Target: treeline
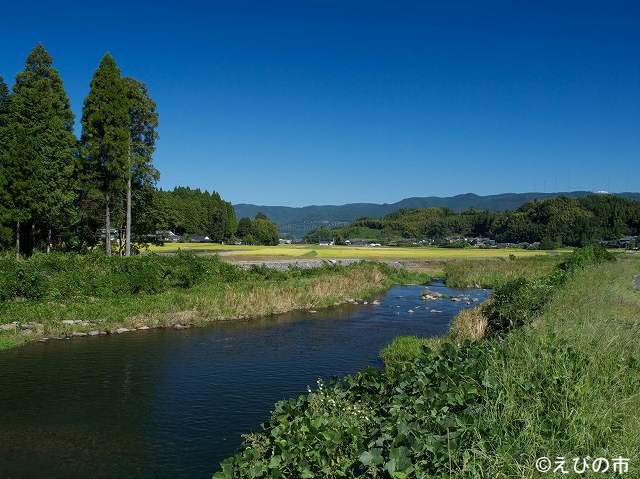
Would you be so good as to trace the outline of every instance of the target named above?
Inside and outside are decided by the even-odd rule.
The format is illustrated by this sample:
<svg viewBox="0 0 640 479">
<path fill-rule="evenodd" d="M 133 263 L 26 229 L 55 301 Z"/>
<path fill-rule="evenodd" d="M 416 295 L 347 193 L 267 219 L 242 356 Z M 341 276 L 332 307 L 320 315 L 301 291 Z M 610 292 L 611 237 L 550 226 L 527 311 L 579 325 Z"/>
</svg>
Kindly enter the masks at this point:
<svg viewBox="0 0 640 479">
<path fill-rule="evenodd" d="M 24 69 L 17 76 L 11 92 L 0 77 L 0 193 L 2 200 L 0 243 L 5 247 L 14 242 L 17 255 L 29 254 L 36 248 L 63 247 L 67 249 L 79 249 L 94 246 L 103 236 L 107 254 L 112 254 L 111 232 L 114 227 L 123 238 L 117 243 L 121 254 L 130 255 L 133 218 L 150 198 L 159 175 L 151 162 L 157 136 L 158 116 L 155 105 L 143 83 L 133 78 L 123 77 L 113 57 L 105 53 L 91 81 L 89 94 L 84 102 L 81 121 L 82 133 L 79 140 L 74 136 L 74 116 L 61 79 L 50 56 L 42 45 L 37 45 L 27 57 Z"/>
<path fill-rule="evenodd" d="M 177 187 L 170 191 L 159 190 L 154 193 L 153 210 L 150 214 L 153 222 L 159 230 L 169 230 L 181 236 L 188 236 L 196 234 L 207 235 L 211 241 L 218 242 L 240 241 L 245 244 L 274 245 L 279 243 L 279 233 L 276 225 L 262 213 L 258 213 L 254 218 L 242 218 L 238 221 L 231 203 L 223 200 L 218 193 L 203 191 L 186 187 Z"/>
<path fill-rule="evenodd" d="M 154 199 L 154 222 L 158 229 L 172 231 L 180 236 L 198 234 L 206 235 L 213 241 L 219 242 L 231 240 L 235 235 L 237 227 L 237 222 L 233 208 L 230 203 L 223 200 L 217 192 L 211 192 L 185 187 L 177 187 L 170 191 L 157 190 Z"/>
<path fill-rule="evenodd" d="M 235 238 L 268 244 L 277 242 L 277 228 L 266 219 L 245 220 L 252 226 L 249 232 L 239 232 L 233 208 L 216 193 L 184 188 L 161 192 L 155 188 L 160 174 L 153 164 L 159 118 L 156 107 L 144 83 L 122 75 L 113 57 L 108 53 L 104 55 L 91 80 L 89 93 L 83 104 L 80 139 L 74 135 L 74 116 L 62 80 L 43 45 L 37 45 L 27 57 L 24 69 L 17 75 L 12 89 L 0 78 L 0 250 L 14 248 L 17 256 L 29 255 L 35 250 L 82 251 L 104 243 L 106 254 L 130 255 L 135 239 L 147 239 L 156 230 L 168 229 L 180 234 L 204 234 L 214 241 L 230 240 Z"/>
<path fill-rule="evenodd" d="M 228 242 L 239 241 L 245 244 L 272 245 L 278 244 L 279 238 L 279 233 L 276 225 L 262 213 L 258 213 L 254 218 L 242 218 L 238 221 L 231 203 L 223 200 L 217 192 L 211 192 L 185 187 L 177 187 L 170 191 L 156 190 L 153 195 L 152 203 L 147 216 L 154 228 L 158 230 L 169 230 L 180 236 L 187 237 L 194 235 L 206 235 L 212 242 Z M 146 231 L 151 231 L 147 225 Z"/>
<path fill-rule="evenodd" d="M 311 243 L 323 240 L 333 240 L 340 243 L 350 239 L 372 239 L 389 242 L 405 239 L 435 241 L 458 237 L 486 237 L 502 243 L 540 242 L 544 248 L 563 246 L 582 246 L 602 240 L 617 239 L 625 235 L 638 235 L 640 231 L 640 202 L 611 195 L 592 195 L 582 198 L 572 198 L 562 197 L 528 202 L 514 212 L 494 212 L 483 210 L 468 210 L 458 213 L 446 208 L 431 208 L 400 210 L 378 219 L 372 218 L 362 218 L 345 227 L 317 229 L 306 236 L 304 240 Z"/>
</svg>

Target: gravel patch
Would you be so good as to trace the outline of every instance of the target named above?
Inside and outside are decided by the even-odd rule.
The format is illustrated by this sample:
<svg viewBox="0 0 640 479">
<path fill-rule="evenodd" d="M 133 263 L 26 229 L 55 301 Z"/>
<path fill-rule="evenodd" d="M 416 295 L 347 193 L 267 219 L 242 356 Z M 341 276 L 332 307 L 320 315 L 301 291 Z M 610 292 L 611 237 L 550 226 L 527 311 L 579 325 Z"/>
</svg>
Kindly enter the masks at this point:
<svg viewBox="0 0 640 479">
<path fill-rule="evenodd" d="M 233 261 L 233 263 L 243 268 L 249 268 L 253 266 L 262 266 L 274 269 L 285 271 L 291 268 L 296 268 L 309 269 L 321 267 L 327 265 L 348 265 L 360 262 L 363 260 L 355 259 L 325 260 L 297 259 L 289 259 L 285 260 L 275 260 L 253 261 Z"/>
<path fill-rule="evenodd" d="M 299 259 L 276 259 L 262 260 L 240 261 L 230 261 L 231 263 L 244 268 L 249 268 L 252 266 L 262 266 L 279 270 L 287 270 L 291 268 L 300 268 L 307 269 L 316 268 L 328 265 L 340 265 L 344 266 L 367 261 L 363 259 Z M 389 266 L 399 268 L 411 268 L 416 266 L 420 263 L 413 262 L 397 261 L 378 261 L 386 264 Z"/>
</svg>

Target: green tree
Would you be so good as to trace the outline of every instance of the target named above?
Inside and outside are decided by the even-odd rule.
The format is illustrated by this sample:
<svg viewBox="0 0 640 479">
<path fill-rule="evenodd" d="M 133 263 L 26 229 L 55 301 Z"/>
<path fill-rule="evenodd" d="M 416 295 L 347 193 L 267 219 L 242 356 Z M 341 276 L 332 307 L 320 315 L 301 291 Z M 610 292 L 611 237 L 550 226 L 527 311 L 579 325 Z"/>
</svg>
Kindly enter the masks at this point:
<svg viewBox="0 0 640 479">
<path fill-rule="evenodd" d="M 9 89 L 1 74 L 0 77 L 0 120 L 4 120 L 6 112 L 6 109 L 8 105 L 9 95 Z M 0 123 L 0 127 L 4 124 Z"/>
<path fill-rule="evenodd" d="M 252 233 L 252 219 L 245 217 L 239 220 L 237 228 L 237 235 L 242 241 L 249 243 L 248 238 Z"/>
<path fill-rule="evenodd" d="M 252 222 L 251 227 L 251 235 L 256 243 L 263 245 L 277 245 L 279 241 L 279 236 L 277 226 L 262 214 L 263 217 L 259 217 L 260 213 L 258 214 Z"/>
<path fill-rule="evenodd" d="M 236 232 L 238 224 L 232 204 L 229 202 L 224 202 L 224 217 L 225 231 L 224 236 L 226 240 L 232 239 Z"/>
<path fill-rule="evenodd" d="M 10 92 L 8 87 L 3 78 L 0 74 L 0 128 L 4 132 L 8 119 L 7 115 L 8 115 L 9 102 L 10 96 Z"/>
<path fill-rule="evenodd" d="M 125 190 L 129 171 L 129 161 L 130 121 L 127 88 L 120 75 L 120 71 L 113 58 L 108 52 L 103 57 L 92 79 L 89 94 L 84 103 L 82 119 L 82 134 L 81 141 L 84 148 L 84 167 L 91 174 L 87 175 L 87 181 L 94 182 L 103 195 L 105 212 L 105 246 L 107 255 L 111 255 L 111 206 L 115 198 Z"/>
<path fill-rule="evenodd" d="M 0 248 L 4 248 L 10 240 L 11 230 L 6 227 L 8 211 L 6 207 L 9 201 L 7 194 L 6 187 L 5 164 L 8 157 L 6 149 L 7 143 L 6 137 L 7 133 L 8 109 L 10 94 L 9 90 L 2 76 L 0 76 Z"/>
<path fill-rule="evenodd" d="M 77 141 L 73 133 L 74 117 L 60 77 L 52 65 L 52 59 L 42 45 L 37 45 L 27 57 L 24 70 L 17 75 L 7 112 L 5 172 L 11 217 L 16 227 L 16 255 L 20 254 L 20 238 L 21 226 L 26 226 L 32 240 L 24 249 L 29 254 L 35 242 L 35 228 L 38 223 L 47 229 L 47 249 L 52 244 L 52 227 L 60 227 L 72 214 L 75 197 L 74 168 L 77 151 Z"/>
<path fill-rule="evenodd" d="M 131 252 L 132 204 L 132 189 L 140 191 L 154 186 L 159 177 L 159 172 L 153 165 L 153 155 L 157 138 L 158 115 L 155 104 L 149 95 L 146 85 L 132 78 L 124 78 L 123 81 L 125 85 L 127 94 L 130 126 L 130 139 L 128 161 L 127 179 L 125 255 L 129 256 Z M 140 194 L 137 202 L 141 201 L 147 196 Z"/>
<path fill-rule="evenodd" d="M 213 192 L 210 196 L 208 203 L 207 218 L 207 227 L 206 232 L 212 241 L 222 242 L 233 237 L 236 227 L 235 213 L 230 203 L 224 201 L 217 192 Z"/>
</svg>

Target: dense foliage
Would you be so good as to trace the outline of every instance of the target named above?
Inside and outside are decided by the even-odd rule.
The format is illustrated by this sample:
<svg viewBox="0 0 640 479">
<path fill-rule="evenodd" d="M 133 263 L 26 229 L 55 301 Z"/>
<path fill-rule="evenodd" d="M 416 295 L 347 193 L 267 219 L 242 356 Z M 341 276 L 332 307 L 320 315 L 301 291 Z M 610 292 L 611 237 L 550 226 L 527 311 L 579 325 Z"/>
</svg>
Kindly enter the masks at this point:
<svg viewBox="0 0 640 479">
<path fill-rule="evenodd" d="M 158 122 L 157 110 L 146 86 L 138 80 L 122 76 L 114 58 L 107 52 L 92 77 L 89 93 L 83 104 L 81 139 L 74 137 L 74 117 L 61 79 L 53 65 L 53 61 L 42 45 L 37 45 L 29 55 L 11 91 L 0 76 L 0 250 L 13 247 L 18 255 L 30 255 L 35 250 L 88 250 L 104 242 L 109 255 L 113 238 L 113 252 L 128 254 L 131 241 L 150 241 L 155 230 L 171 230 L 180 235 L 204 235 L 215 241 L 233 240 L 236 235 L 237 222 L 231 204 L 223 200 L 218 193 L 182 188 L 159 192 L 155 187 L 159 174 L 153 164 Z M 277 244 L 278 231 L 267 218 L 253 220 L 250 241 L 262 244 Z"/>
<path fill-rule="evenodd" d="M 501 364 L 504 359 L 500 341 L 458 344 L 446 343 L 437 351 L 425 347 L 415 358 L 387 364 L 384 370 L 369 369 L 325 387 L 321 380 L 317 389 L 297 398 L 277 403 L 270 419 L 264 426 L 264 432 L 245 435 L 243 446 L 237 455 L 224 461 L 213 479 L 252 478 L 444 478 L 463 470 L 464 477 L 476 477 L 482 474 L 482 461 L 490 456 L 503 431 L 489 428 L 487 417 L 494 407 L 503 386 L 492 372 L 491 364 Z M 530 322 L 552 296 L 548 290 L 544 296 L 523 286 L 525 280 L 515 280 L 507 283 L 496 295 L 497 299 L 489 312 L 494 332 L 502 334 L 515 327 Z M 565 363 L 562 376 L 533 378 L 523 387 L 554 389 L 548 396 L 555 401 L 566 394 L 564 390 L 556 391 L 573 372 L 569 367 L 582 357 L 565 345 L 547 347 L 548 358 Z M 545 279 L 546 283 L 561 285 L 576 271 L 588 265 L 609 259 L 609 255 L 599 247 L 590 247 L 576 253 Z"/>
<path fill-rule="evenodd" d="M 186 253 L 164 256 L 149 254 L 132 257 L 125 260 L 96 253 L 87 254 L 59 253 L 37 253 L 25 260 L 17 260 L 13 255 L 0 255 L 0 303 L 29 300 L 40 301 L 72 301 L 78 298 L 120 298 L 127 295 L 139 295 L 159 293 L 174 288 L 190 288 L 205 281 L 217 284 L 237 283 L 241 281 L 284 281 L 292 279 L 321 276 L 328 271 L 340 271 L 339 267 L 328 265 L 322 268 L 295 268 L 285 271 L 257 266 L 245 269 L 220 260 L 215 256 L 198 256 Z"/>
<path fill-rule="evenodd" d="M 160 190 L 154 193 L 153 204 L 153 213 L 158 229 L 170 230 L 179 235 L 188 235 L 199 234 L 206 235 L 213 241 L 218 241 L 228 240 L 234 237 L 237 226 L 235 215 L 231 204 L 223 200 L 218 193 L 203 191 L 186 187 L 177 187 L 169 191 Z"/>
<path fill-rule="evenodd" d="M 237 236 L 246 244 L 277 245 L 279 240 L 278 231 L 277 226 L 272 222 L 263 213 L 257 213 L 254 219 L 248 218 L 241 218 L 238 224 Z"/>
<path fill-rule="evenodd" d="M 161 190 L 153 192 L 153 201 L 147 218 L 161 230 L 170 230 L 177 234 L 187 238 L 193 235 L 205 235 L 212 241 L 217 242 L 239 240 L 246 244 L 274 245 L 278 244 L 279 236 L 278 230 L 275 224 L 263 214 L 258 213 L 255 218 L 242 218 L 237 222 L 233 207 L 229 202 L 223 200 L 217 192 L 210 192 L 184 187 L 177 187 L 172 190 L 166 191 Z"/>
<path fill-rule="evenodd" d="M 157 293 L 173 287 L 189 287 L 201 280 L 209 269 L 208 264 L 186 255 L 180 254 L 169 257 L 141 256 L 124 261 L 98 254 L 82 255 L 54 253 L 50 254 L 36 254 L 27 261 L 18 261 L 9 256 L 0 257 L 0 301 L 20 299 L 53 300 L 70 300 L 77 297 L 118 297 L 129 294 Z"/>
<path fill-rule="evenodd" d="M 502 243 L 540 242 L 546 248 L 564 245 L 583 246 L 604 239 L 617 239 L 627 234 L 640 235 L 640 202 L 611 195 L 590 195 L 582 198 L 570 198 L 562 197 L 528 202 L 515 211 L 492 212 L 485 210 L 467 210 L 457 213 L 445 208 L 430 208 L 402 210 L 386 215 L 382 219 L 362 218 L 345 227 L 316 229 L 304 238 L 308 242 L 333 239 L 339 243 L 349 239 L 366 239 L 390 242 L 404 239 L 417 240 L 440 240 L 453 237 L 488 237 Z"/>
</svg>

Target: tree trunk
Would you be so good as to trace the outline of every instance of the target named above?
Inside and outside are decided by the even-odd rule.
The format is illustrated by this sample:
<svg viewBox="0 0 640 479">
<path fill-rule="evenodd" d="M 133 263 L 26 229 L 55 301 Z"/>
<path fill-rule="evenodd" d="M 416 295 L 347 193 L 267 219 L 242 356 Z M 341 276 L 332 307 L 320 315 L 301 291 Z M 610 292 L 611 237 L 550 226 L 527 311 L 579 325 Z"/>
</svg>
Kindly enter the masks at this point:
<svg viewBox="0 0 640 479">
<path fill-rule="evenodd" d="M 16 226 L 16 259 L 20 259 L 20 221 L 17 221 Z"/>
<path fill-rule="evenodd" d="M 105 202 L 106 206 L 105 211 L 106 216 L 105 217 L 105 235 L 106 255 L 110 257 L 112 252 L 111 243 L 111 237 L 110 232 L 111 228 L 110 217 L 110 204 L 109 206 L 110 197 L 108 193 L 105 196 Z"/>
<path fill-rule="evenodd" d="M 50 253 L 52 245 L 52 229 L 50 225 L 48 229 L 47 244 L 47 254 Z"/>
<path fill-rule="evenodd" d="M 126 226 L 125 249 L 125 256 L 131 256 L 131 225 L 132 221 L 131 200 L 131 172 L 129 171 L 127 187 L 127 197 Z"/>
</svg>

